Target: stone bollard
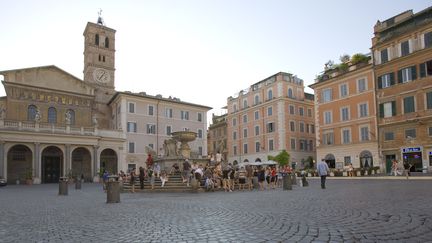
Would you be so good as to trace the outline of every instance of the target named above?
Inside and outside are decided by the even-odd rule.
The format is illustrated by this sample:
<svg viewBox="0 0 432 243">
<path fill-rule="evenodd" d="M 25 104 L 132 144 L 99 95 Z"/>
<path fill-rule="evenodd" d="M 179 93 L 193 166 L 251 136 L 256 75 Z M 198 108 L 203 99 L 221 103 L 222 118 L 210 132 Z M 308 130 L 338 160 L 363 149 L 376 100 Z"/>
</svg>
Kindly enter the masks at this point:
<svg viewBox="0 0 432 243">
<path fill-rule="evenodd" d="M 108 177 L 107 188 L 107 203 L 120 203 L 120 185 L 118 180 L 118 176 L 110 176 Z"/>
<path fill-rule="evenodd" d="M 290 184 L 295 185 L 297 185 L 297 180 L 296 173 L 292 173 L 291 178 L 292 176 L 291 180 L 292 178 L 292 183 Z"/>
<path fill-rule="evenodd" d="M 81 189 L 82 182 L 81 179 L 76 179 L 75 182 L 75 189 L 77 190 Z"/>
<path fill-rule="evenodd" d="M 283 177 L 283 190 L 292 190 L 292 186 L 291 182 L 292 184 L 291 174 L 285 174 Z"/>
<path fill-rule="evenodd" d="M 68 195 L 68 178 L 66 177 L 60 177 L 59 180 L 59 195 Z"/>
<path fill-rule="evenodd" d="M 309 186 L 308 185 L 308 180 L 307 182 L 306 177 L 307 176 L 303 175 L 301 181 L 302 179 L 302 183 L 303 187 Z"/>
<path fill-rule="evenodd" d="M 198 179 L 197 181 L 195 177 L 192 177 L 191 182 L 192 191 L 194 192 L 198 192 L 199 184 Z"/>
<path fill-rule="evenodd" d="M 252 182 L 253 180 L 253 187 L 254 189 L 258 189 L 259 191 L 259 186 L 258 177 L 254 176 L 256 177 L 253 177 Z"/>
</svg>

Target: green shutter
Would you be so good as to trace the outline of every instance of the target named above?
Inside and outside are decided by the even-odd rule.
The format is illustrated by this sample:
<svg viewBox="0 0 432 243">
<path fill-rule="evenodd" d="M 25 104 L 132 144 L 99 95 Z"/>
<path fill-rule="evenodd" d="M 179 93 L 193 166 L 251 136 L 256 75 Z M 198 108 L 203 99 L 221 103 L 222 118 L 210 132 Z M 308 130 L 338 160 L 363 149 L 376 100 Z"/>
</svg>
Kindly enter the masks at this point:
<svg viewBox="0 0 432 243">
<path fill-rule="evenodd" d="M 398 83 L 403 83 L 402 76 L 402 70 L 400 70 L 397 72 L 398 78 Z"/>
<path fill-rule="evenodd" d="M 432 92 L 429 92 L 426 94 L 427 98 L 427 109 L 432 109 Z"/>
<path fill-rule="evenodd" d="M 382 76 L 379 76 L 378 79 L 378 88 L 381 89 L 382 89 Z"/>
<path fill-rule="evenodd" d="M 394 73 L 390 73 L 389 76 L 390 74 L 390 85 L 395 85 L 395 80 Z"/>
<path fill-rule="evenodd" d="M 396 116 L 396 101 L 392 101 L 392 116 Z"/>
<path fill-rule="evenodd" d="M 426 63 L 421 63 L 420 66 L 420 76 L 421 78 L 426 77 Z"/>
<path fill-rule="evenodd" d="M 379 115 L 382 119 L 384 116 L 384 104 L 379 104 Z"/>
<path fill-rule="evenodd" d="M 417 71 L 416 66 L 412 66 L 411 68 L 412 76 L 412 80 L 416 80 L 417 78 Z"/>
</svg>

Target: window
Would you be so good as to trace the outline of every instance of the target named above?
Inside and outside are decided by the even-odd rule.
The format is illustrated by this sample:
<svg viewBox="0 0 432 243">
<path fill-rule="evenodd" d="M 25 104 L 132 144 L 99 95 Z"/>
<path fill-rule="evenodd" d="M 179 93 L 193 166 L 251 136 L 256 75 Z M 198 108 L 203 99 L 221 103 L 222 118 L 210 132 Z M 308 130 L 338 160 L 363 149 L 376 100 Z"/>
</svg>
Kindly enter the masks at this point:
<svg viewBox="0 0 432 243">
<path fill-rule="evenodd" d="M 272 115 L 272 107 L 268 107 L 267 110 L 267 115 L 270 116 Z"/>
<path fill-rule="evenodd" d="M 30 105 L 29 107 L 28 105 L 27 119 L 30 121 L 34 121 L 36 117 L 37 110 L 38 110 L 36 106 L 32 105 Z"/>
<path fill-rule="evenodd" d="M 404 114 L 415 112 L 414 96 L 408 96 L 410 97 L 406 97 L 403 99 L 404 105 Z"/>
<path fill-rule="evenodd" d="M 109 40 L 107 36 L 105 39 L 105 48 L 109 48 Z"/>
<path fill-rule="evenodd" d="M 295 107 L 292 105 L 290 105 L 289 108 L 289 113 L 292 115 L 296 114 L 295 113 Z"/>
<path fill-rule="evenodd" d="M 56 123 L 57 121 L 57 112 L 55 108 L 54 107 L 50 107 L 48 110 L 48 123 Z"/>
<path fill-rule="evenodd" d="M 390 140 L 394 140 L 394 132 L 385 132 L 384 134 L 384 138 L 386 141 Z"/>
<path fill-rule="evenodd" d="M 380 113 L 380 117 L 385 117 L 383 118 L 391 117 L 396 115 L 396 102 L 394 101 L 389 102 L 383 103 L 379 105 Z"/>
<path fill-rule="evenodd" d="M 267 123 L 267 133 L 275 132 L 273 131 L 275 130 L 274 123 L 273 122 L 269 122 L 271 123 Z"/>
<path fill-rule="evenodd" d="M 432 75 L 432 60 L 430 60 L 428 61 L 420 64 L 420 77 L 423 77 L 421 78 Z"/>
<path fill-rule="evenodd" d="M 412 129 L 406 129 L 405 132 L 405 138 L 407 139 L 411 139 L 416 138 L 416 129 L 414 128 Z"/>
<path fill-rule="evenodd" d="M 324 123 L 327 124 L 331 124 L 332 122 L 332 112 L 330 111 L 325 111 L 324 114 Z"/>
<path fill-rule="evenodd" d="M 135 143 L 133 142 L 129 142 L 128 151 L 130 153 L 135 153 Z"/>
<path fill-rule="evenodd" d="M 234 131 L 233 134 L 233 140 L 236 140 L 237 138 L 237 132 Z"/>
<path fill-rule="evenodd" d="M 128 112 L 131 113 L 135 113 L 135 103 L 129 102 L 128 105 Z"/>
<path fill-rule="evenodd" d="M 203 130 L 202 129 L 198 129 L 198 138 L 203 138 Z"/>
<path fill-rule="evenodd" d="M 248 105 L 247 100 L 243 100 L 243 109 L 248 108 Z"/>
<path fill-rule="evenodd" d="M 290 131 L 295 132 L 295 122 L 294 121 L 290 121 Z"/>
<path fill-rule="evenodd" d="M 364 78 L 357 80 L 357 89 L 359 93 L 363 92 L 367 90 L 366 81 L 366 79 Z"/>
<path fill-rule="evenodd" d="M 381 63 L 385 63 L 389 61 L 388 53 L 388 49 L 383 49 L 385 50 L 381 50 Z"/>
<path fill-rule="evenodd" d="M 359 117 L 367 117 L 368 115 L 368 107 L 367 103 L 363 103 L 365 104 L 360 104 L 359 107 Z"/>
<path fill-rule="evenodd" d="M 351 142 L 350 131 L 349 129 L 346 129 L 342 130 L 342 142 L 343 144 L 347 144 Z"/>
<path fill-rule="evenodd" d="M 305 151 L 306 149 L 306 145 L 307 141 L 305 140 L 300 139 L 299 142 L 299 148 L 301 151 Z"/>
<path fill-rule="evenodd" d="M 349 166 L 351 163 L 351 157 L 349 156 L 344 156 L 344 164 L 345 166 Z"/>
<path fill-rule="evenodd" d="M 307 109 L 307 113 L 308 117 L 312 117 L 312 109 Z"/>
<path fill-rule="evenodd" d="M 304 116 L 304 108 L 303 107 L 299 107 L 299 114 L 300 116 Z"/>
<path fill-rule="evenodd" d="M 274 149 L 274 144 L 273 139 L 270 139 L 268 142 L 269 147 L 268 145 L 269 151 L 273 151 Z"/>
<path fill-rule="evenodd" d="M 127 122 L 127 132 L 132 132 L 136 133 L 137 131 L 137 123 L 135 122 Z"/>
<path fill-rule="evenodd" d="M 340 87 L 340 97 L 346 97 L 348 94 L 348 89 L 347 84 L 341 84 Z"/>
<path fill-rule="evenodd" d="M 259 126 L 255 126 L 255 136 L 258 136 L 259 134 L 259 129 L 260 131 Z"/>
<path fill-rule="evenodd" d="M 334 144 L 334 133 L 332 132 L 327 132 L 323 134 L 323 144 L 325 145 L 329 145 Z"/>
<path fill-rule="evenodd" d="M 268 90 L 267 94 L 268 98 L 268 100 L 269 100 L 273 99 L 273 95 L 272 90 Z"/>
<path fill-rule="evenodd" d="M 255 151 L 256 153 L 260 152 L 260 144 L 261 143 L 257 142 L 255 144 Z"/>
<path fill-rule="evenodd" d="M 369 139 L 369 127 L 365 126 L 367 127 L 361 127 L 360 130 L 360 141 L 368 141 Z"/>
<path fill-rule="evenodd" d="M 187 111 L 181 111 L 181 120 L 189 120 L 189 112 Z"/>
<path fill-rule="evenodd" d="M 247 138 L 248 136 L 248 131 L 246 127 L 244 130 L 243 128 L 243 138 Z"/>
<path fill-rule="evenodd" d="M 311 125 L 311 133 L 314 134 L 315 132 L 315 126 L 313 125 Z"/>
<path fill-rule="evenodd" d="M 309 140 L 309 150 L 312 151 L 314 150 L 314 146 L 313 148 L 314 144 L 313 146 L 313 140 Z"/>
<path fill-rule="evenodd" d="M 432 92 L 427 92 L 426 95 L 426 105 L 427 109 L 432 109 Z"/>
<path fill-rule="evenodd" d="M 243 115 L 243 123 L 247 123 L 248 119 L 247 115 Z"/>
<path fill-rule="evenodd" d="M 99 45 L 99 35 L 97 34 L 95 34 L 95 45 Z"/>
<path fill-rule="evenodd" d="M 341 109 L 341 121 L 348 121 L 349 119 L 349 109 L 348 107 L 344 107 L 342 108 Z"/>
<path fill-rule="evenodd" d="M 71 109 L 68 109 L 66 113 L 66 116 L 69 116 L 69 123 L 72 125 L 76 124 L 75 123 L 75 111 Z"/>
<path fill-rule="evenodd" d="M 416 73 L 416 66 L 410 66 L 412 67 L 405 68 L 398 71 L 398 79 L 399 83 L 405 83 L 416 79 L 417 74 Z"/>
<path fill-rule="evenodd" d="M 432 32 L 427 32 L 429 33 L 425 33 L 424 36 L 424 44 L 425 48 L 427 48 L 432 47 Z"/>
<path fill-rule="evenodd" d="M 202 122 L 202 113 L 198 113 L 197 116 L 198 116 L 197 119 L 199 122 Z"/>
<path fill-rule="evenodd" d="M 292 89 L 290 87 L 288 90 L 288 97 L 290 98 L 294 98 Z"/>
<path fill-rule="evenodd" d="M 388 73 L 378 77 L 378 88 L 380 89 L 388 87 L 395 84 L 394 75 L 394 73 Z"/>
<path fill-rule="evenodd" d="M 236 125 L 237 121 L 236 123 L 236 118 L 233 118 L 232 122 L 233 126 L 237 126 Z"/>
<path fill-rule="evenodd" d="M 156 125 L 152 124 L 147 124 L 147 134 L 156 134 Z"/>
<path fill-rule="evenodd" d="M 166 135 L 171 135 L 172 131 L 172 127 L 171 126 L 167 126 L 166 129 Z"/>
<path fill-rule="evenodd" d="M 237 146 L 233 146 L 233 154 L 236 155 L 237 155 Z"/>
<path fill-rule="evenodd" d="M 405 56 L 409 54 L 410 52 L 409 43 L 408 39 L 407 41 L 403 42 L 400 44 L 401 52 L 401 56 Z"/>
<path fill-rule="evenodd" d="M 259 104 L 259 95 L 255 95 L 254 100 L 254 104 L 257 105 Z"/>
<path fill-rule="evenodd" d="M 432 136 L 432 127 L 429 127 L 428 130 L 428 135 L 431 136 Z"/>
<path fill-rule="evenodd" d="M 259 111 L 255 111 L 254 114 L 255 120 L 258 120 L 259 118 Z"/>
<path fill-rule="evenodd" d="M 154 114 L 154 106 L 150 105 L 148 107 L 148 115 L 153 116 Z"/>
<path fill-rule="evenodd" d="M 173 109 L 171 108 L 166 108 L 165 111 L 165 116 L 168 118 L 172 118 L 173 116 Z"/>
<path fill-rule="evenodd" d="M 291 149 L 294 150 L 296 149 L 296 140 L 293 138 L 291 138 L 290 141 L 291 145 Z"/>
<path fill-rule="evenodd" d="M 310 131 L 310 125 L 308 124 L 306 124 L 306 133 L 309 133 Z"/>
<path fill-rule="evenodd" d="M 237 110 L 237 105 L 235 104 L 233 104 L 233 111 L 236 112 Z"/>
<path fill-rule="evenodd" d="M 302 122 L 299 123 L 299 128 L 300 132 L 304 132 L 304 123 Z"/>
<path fill-rule="evenodd" d="M 203 155 L 203 148 L 204 147 L 200 146 L 199 145 L 198 150 L 199 155 Z"/>
<path fill-rule="evenodd" d="M 330 89 L 324 89 L 322 92 L 322 102 L 330 102 L 332 99 L 332 90 Z"/>
<path fill-rule="evenodd" d="M 246 144 L 243 144 L 243 153 L 246 154 L 248 153 L 248 144 L 244 143 Z"/>
</svg>

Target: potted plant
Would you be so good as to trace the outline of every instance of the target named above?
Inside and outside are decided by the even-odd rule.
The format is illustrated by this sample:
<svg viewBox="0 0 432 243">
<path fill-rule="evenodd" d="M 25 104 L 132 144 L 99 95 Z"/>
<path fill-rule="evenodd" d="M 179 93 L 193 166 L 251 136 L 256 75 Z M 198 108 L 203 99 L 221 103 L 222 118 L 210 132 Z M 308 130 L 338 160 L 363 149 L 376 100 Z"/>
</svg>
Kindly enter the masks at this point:
<svg viewBox="0 0 432 243">
<path fill-rule="evenodd" d="M 26 173 L 25 177 L 26 179 L 26 184 L 28 185 L 32 185 L 33 183 L 33 172 L 30 168 Z"/>
</svg>

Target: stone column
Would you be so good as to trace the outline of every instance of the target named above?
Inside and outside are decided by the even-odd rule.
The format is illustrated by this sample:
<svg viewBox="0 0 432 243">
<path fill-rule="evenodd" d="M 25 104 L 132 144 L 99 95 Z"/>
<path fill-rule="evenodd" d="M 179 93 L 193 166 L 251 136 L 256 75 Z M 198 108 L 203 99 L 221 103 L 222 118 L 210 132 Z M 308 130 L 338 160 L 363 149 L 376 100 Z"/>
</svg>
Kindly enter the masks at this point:
<svg viewBox="0 0 432 243">
<path fill-rule="evenodd" d="M 70 144 L 66 144 L 65 147 L 65 164 L 66 174 L 64 175 L 68 176 L 69 172 L 71 172 L 71 156 L 70 152 L 71 148 L 70 149 L 71 145 Z"/>
<path fill-rule="evenodd" d="M 5 163 L 4 146 L 4 142 L 2 141 L 0 141 L 0 177 L 6 178 L 5 167 Z"/>
<path fill-rule="evenodd" d="M 99 146 L 95 145 L 94 147 L 93 156 L 92 170 L 93 178 L 93 182 L 99 182 L 99 165 L 98 160 L 99 162 L 98 153 Z"/>
<path fill-rule="evenodd" d="M 41 166 L 40 149 L 40 143 L 35 143 L 34 146 L 34 180 L 34 184 L 40 184 L 41 182 Z"/>
</svg>

